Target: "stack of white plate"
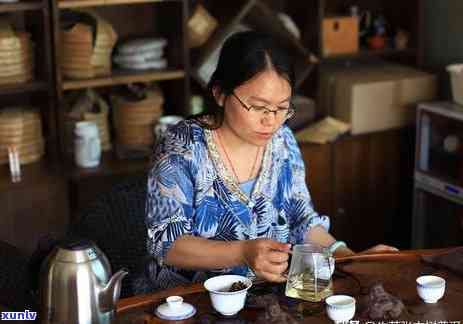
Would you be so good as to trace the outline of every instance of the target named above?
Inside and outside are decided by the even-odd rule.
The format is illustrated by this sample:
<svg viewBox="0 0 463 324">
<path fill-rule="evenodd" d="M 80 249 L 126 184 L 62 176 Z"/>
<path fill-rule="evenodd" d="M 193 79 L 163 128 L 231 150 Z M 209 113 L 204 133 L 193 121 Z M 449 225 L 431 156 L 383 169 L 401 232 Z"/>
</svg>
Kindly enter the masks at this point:
<svg viewBox="0 0 463 324">
<path fill-rule="evenodd" d="M 139 70 L 156 69 L 165 69 L 167 66 L 167 61 L 164 57 L 164 48 L 167 44 L 167 40 L 163 38 L 142 38 L 128 41 L 118 46 L 117 53 L 114 57 L 113 60 L 117 65 L 123 68 Z"/>
</svg>

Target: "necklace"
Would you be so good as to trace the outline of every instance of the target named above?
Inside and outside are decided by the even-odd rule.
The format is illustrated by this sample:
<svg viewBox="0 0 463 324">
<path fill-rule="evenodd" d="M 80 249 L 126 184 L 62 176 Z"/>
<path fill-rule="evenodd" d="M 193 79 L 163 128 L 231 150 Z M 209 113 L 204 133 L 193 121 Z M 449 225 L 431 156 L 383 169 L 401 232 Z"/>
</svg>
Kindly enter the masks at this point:
<svg viewBox="0 0 463 324">
<path fill-rule="evenodd" d="M 216 132 L 219 144 L 220 145 L 231 168 L 237 183 L 240 183 L 239 180 L 237 173 L 231 160 L 225 148 L 220 134 L 218 130 Z M 256 167 L 257 162 L 260 151 L 260 148 L 258 148 L 256 154 L 250 173 L 247 179 L 245 180 L 248 180 L 253 176 L 255 167 Z"/>
</svg>

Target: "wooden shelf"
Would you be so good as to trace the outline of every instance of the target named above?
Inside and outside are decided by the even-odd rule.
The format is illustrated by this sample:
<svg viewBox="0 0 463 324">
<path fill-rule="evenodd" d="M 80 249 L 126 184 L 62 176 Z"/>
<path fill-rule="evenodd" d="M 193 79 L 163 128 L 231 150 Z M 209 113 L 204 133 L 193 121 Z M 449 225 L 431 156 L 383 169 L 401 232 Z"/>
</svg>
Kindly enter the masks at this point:
<svg viewBox="0 0 463 324">
<path fill-rule="evenodd" d="M 117 158 L 114 152 L 110 151 L 108 152 L 103 152 L 101 162 L 99 166 L 95 168 L 80 168 L 75 165 L 73 161 L 69 161 L 68 171 L 70 172 L 70 176 L 73 181 L 89 177 L 102 176 L 110 176 L 131 174 L 139 172 L 144 172 L 149 170 L 150 164 L 149 158 L 133 160 L 122 160 Z"/>
<path fill-rule="evenodd" d="M 48 83 L 44 81 L 29 81 L 31 82 L 23 83 L 18 83 L 12 84 L 0 85 L 0 95 L 24 93 L 38 91 L 43 91 L 48 89 Z"/>
<path fill-rule="evenodd" d="M 356 53 L 346 54 L 333 55 L 324 57 L 320 60 L 324 61 L 337 60 L 348 59 L 352 59 L 365 57 L 398 56 L 411 56 L 417 54 L 417 49 L 412 48 L 401 50 L 389 48 L 389 49 L 378 50 L 360 49 L 360 51 Z"/>
<path fill-rule="evenodd" d="M 133 4 L 150 3 L 157 2 L 176 1 L 174 0 L 62 0 L 58 2 L 58 7 L 62 9 L 69 8 L 75 8 L 90 7 L 103 6 L 122 5 Z M 179 1 L 181 0 L 176 0 Z"/>
<path fill-rule="evenodd" d="M 87 88 L 92 88 L 110 86 L 119 85 L 137 82 L 145 82 L 180 79 L 185 77 L 185 72 L 182 70 L 152 70 L 140 72 L 136 72 L 127 70 L 114 70 L 111 76 L 107 77 L 83 80 L 64 80 L 62 87 L 63 90 L 71 90 Z"/>
<path fill-rule="evenodd" d="M 7 12 L 16 12 L 32 10 L 39 10 L 43 8 L 43 2 L 35 2 L 37 1 L 32 2 L 32 1 L 28 2 L 22 1 L 20 1 L 16 3 L 4 3 L 0 4 L 0 13 Z"/>
<path fill-rule="evenodd" d="M 0 192 L 5 192 L 11 190 L 18 190 L 27 187 L 36 187 L 42 185 L 45 191 L 46 189 L 46 185 L 57 180 L 62 178 L 61 168 L 57 162 L 48 161 L 45 157 L 40 160 L 33 163 L 21 166 L 21 182 L 12 183 L 8 164 L 4 165 L 0 165 Z"/>
</svg>

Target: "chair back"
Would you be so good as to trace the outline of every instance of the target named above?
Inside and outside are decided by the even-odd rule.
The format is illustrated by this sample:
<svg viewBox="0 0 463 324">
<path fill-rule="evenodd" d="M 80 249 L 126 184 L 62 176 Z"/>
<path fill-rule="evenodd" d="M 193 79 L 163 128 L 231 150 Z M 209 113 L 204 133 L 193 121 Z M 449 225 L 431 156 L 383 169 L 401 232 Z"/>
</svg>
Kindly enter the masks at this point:
<svg viewBox="0 0 463 324">
<path fill-rule="evenodd" d="M 75 223 L 71 225 L 69 236 L 91 239 L 105 254 L 110 262 L 113 273 L 122 268 L 126 268 L 130 274 L 122 281 L 121 298 L 133 295 L 132 284 L 142 270 L 142 263 L 146 261 L 147 253 L 146 246 L 147 232 L 145 224 L 145 205 L 147 188 L 147 176 L 134 178 L 127 182 L 115 186 L 108 192 L 102 195 L 79 215 L 80 216 Z"/>
</svg>

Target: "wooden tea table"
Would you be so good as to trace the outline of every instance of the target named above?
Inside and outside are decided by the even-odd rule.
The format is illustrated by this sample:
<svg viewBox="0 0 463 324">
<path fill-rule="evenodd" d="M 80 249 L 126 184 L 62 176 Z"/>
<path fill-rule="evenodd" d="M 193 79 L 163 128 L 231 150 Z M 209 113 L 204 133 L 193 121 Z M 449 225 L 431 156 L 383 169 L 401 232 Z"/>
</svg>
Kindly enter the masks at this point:
<svg viewBox="0 0 463 324">
<path fill-rule="evenodd" d="M 356 298 L 358 304 L 361 299 L 365 298 L 369 288 L 373 283 L 381 282 L 387 292 L 401 299 L 405 305 L 405 309 L 399 318 L 394 320 L 374 321 L 361 317 L 358 310 L 352 324 L 360 323 L 419 324 L 463 324 L 463 277 L 440 267 L 435 267 L 421 261 L 421 256 L 428 255 L 435 255 L 452 251 L 450 249 L 405 251 L 375 255 L 357 255 L 350 258 L 341 258 L 336 261 L 337 276 L 335 273 L 333 290 L 335 294 L 347 294 Z M 166 297 L 173 295 L 179 295 L 197 308 L 197 314 L 192 318 L 174 323 L 251 323 L 262 317 L 266 310 L 248 305 L 234 318 L 222 318 L 212 308 L 208 294 L 200 284 L 195 284 L 188 286 L 175 288 L 148 295 L 136 296 L 120 300 L 118 304 L 116 324 L 138 324 L 171 323 L 175 322 L 161 320 L 154 315 L 154 308 L 164 302 Z M 272 294 L 278 297 L 281 308 L 291 315 L 301 323 L 317 324 L 322 323 L 333 323 L 326 315 L 324 302 L 312 303 L 288 298 L 284 296 L 284 285 L 275 285 L 268 283 L 262 283 L 251 288 L 248 301 L 257 296 Z M 446 279 L 446 291 L 444 297 L 435 304 L 425 304 L 418 296 L 416 290 L 416 277 L 426 274 L 432 274 L 440 276 Z"/>
</svg>

